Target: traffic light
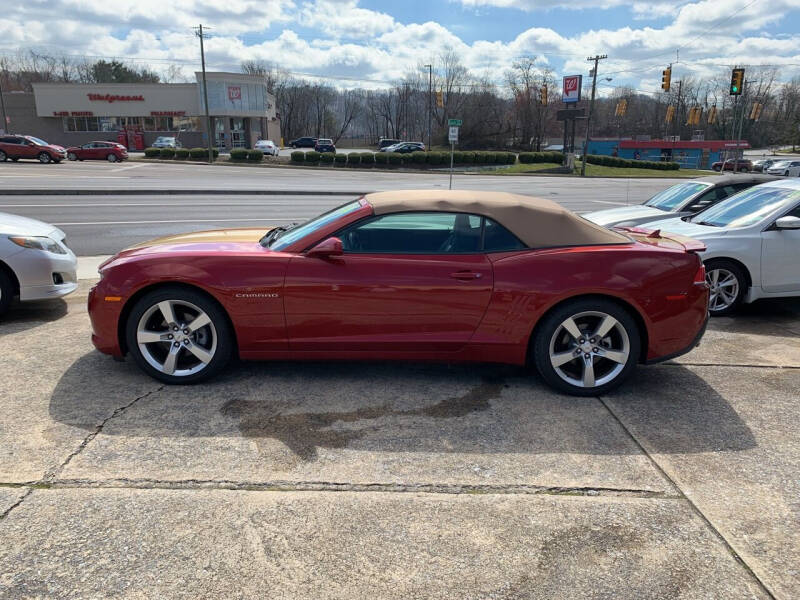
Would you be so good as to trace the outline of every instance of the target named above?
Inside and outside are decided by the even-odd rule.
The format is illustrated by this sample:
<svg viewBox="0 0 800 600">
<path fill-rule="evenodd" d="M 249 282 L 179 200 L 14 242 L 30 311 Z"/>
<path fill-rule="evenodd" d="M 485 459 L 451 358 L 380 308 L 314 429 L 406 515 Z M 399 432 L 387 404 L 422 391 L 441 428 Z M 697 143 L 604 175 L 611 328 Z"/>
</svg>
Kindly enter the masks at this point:
<svg viewBox="0 0 800 600">
<path fill-rule="evenodd" d="M 755 102 L 752 107 L 749 117 L 749 119 L 754 121 L 758 121 L 764 104 L 758 103 L 760 102 Z"/>
<path fill-rule="evenodd" d="M 686 125 L 698 125 L 702 114 L 702 107 L 697 106 L 691 108 L 688 115 Z"/>
<path fill-rule="evenodd" d="M 619 117 L 625 116 L 627 108 L 627 99 L 621 99 L 616 106 L 615 115 Z"/>
<path fill-rule="evenodd" d="M 671 76 L 671 67 L 667 67 L 662 73 L 662 82 L 661 86 L 664 91 L 667 92 L 670 90 Z"/>
<path fill-rule="evenodd" d="M 741 95 L 743 89 L 745 68 L 737 68 L 732 71 L 730 90 L 730 95 Z"/>
<path fill-rule="evenodd" d="M 443 96 L 443 92 L 441 91 L 437 91 L 435 92 L 436 100 L 436 105 L 439 109 L 444 107 Z"/>
<path fill-rule="evenodd" d="M 675 108 L 672 104 L 666 108 L 667 109 L 665 117 L 665 122 L 667 123 L 671 123 L 673 119 L 675 112 Z"/>
<path fill-rule="evenodd" d="M 707 123 L 710 125 L 715 124 L 717 119 L 717 109 L 716 105 L 714 105 L 709 109 L 708 114 Z"/>
<path fill-rule="evenodd" d="M 545 107 L 548 103 L 548 92 L 547 85 L 543 85 L 540 90 L 540 96 L 541 104 Z"/>
</svg>

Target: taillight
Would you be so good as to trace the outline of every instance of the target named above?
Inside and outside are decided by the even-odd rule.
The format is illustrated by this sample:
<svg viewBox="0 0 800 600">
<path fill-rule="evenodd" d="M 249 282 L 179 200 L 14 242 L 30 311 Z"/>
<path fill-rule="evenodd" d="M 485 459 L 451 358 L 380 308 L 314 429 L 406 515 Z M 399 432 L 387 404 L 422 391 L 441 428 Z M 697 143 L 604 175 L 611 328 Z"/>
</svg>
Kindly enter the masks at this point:
<svg viewBox="0 0 800 600">
<path fill-rule="evenodd" d="M 693 283 L 696 285 L 704 285 L 706 282 L 706 270 L 704 265 L 702 261 L 694 277 Z"/>
</svg>

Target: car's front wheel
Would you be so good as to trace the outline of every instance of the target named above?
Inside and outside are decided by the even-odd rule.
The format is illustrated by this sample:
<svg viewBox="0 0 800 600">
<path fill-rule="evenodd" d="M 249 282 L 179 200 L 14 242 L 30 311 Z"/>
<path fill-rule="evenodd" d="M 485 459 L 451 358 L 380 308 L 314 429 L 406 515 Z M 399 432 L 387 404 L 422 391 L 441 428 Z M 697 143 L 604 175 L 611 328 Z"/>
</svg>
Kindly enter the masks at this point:
<svg viewBox="0 0 800 600">
<path fill-rule="evenodd" d="M 560 391 L 579 396 L 593 396 L 603 394 L 619 386 L 633 371 L 640 355 L 640 333 L 634 320 L 626 310 L 612 301 L 599 298 L 587 298 L 567 301 L 548 314 L 538 326 L 532 342 L 532 358 L 540 375 L 553 387 Z"/>
<path fill-rule="evenodd" d="M 78 160 L 78 156 L 73 152 L 69 152 L 67 157 L 69 161 L 76 161 Z"/>
<path fill-rule="evenodd" d="M 709 312 L 711 316 L 725 316 L 735 312 L 742 302 L 747 288 L 746 276 L 740 267 L 732 261 L 721 259 L 723 260 L 711 260 L 705 263 L 707 282 L 710 288 L 709 303 Z"/>
<path fill-rule="evenodd" d="M 107 156 L 107 160 L 112 163 L 114 163 L 118 160 L 116 155 L 114 154 L 110 154 Z"/>
<path fill-rule="evenodd" d="M 53 161 L 50 155 L 46 152 L 40 152 L 38 156 L 39 161 L 43 164 L 47 164 Z"/>
<path fill-rule="evenodd" d="M 149 375 L 168 384 L 195 383 L 210 378 L 221 370 L 229 360 L 233 350 L 233 339 L 226 315 L 216 302 L 201 292 L 179 287 L 169 287 L 150 292 L 137 301 L 130 314 L 126 326 L 126 336 L 127 346 L 136 363 Z"/>
<path fill-rule="evenodd" d="M 6 272 L 0 269 L 0 315 L 4 314 L 8 309 L 13 299 L 15 290 L 13 282 Z"/>
<path fill-rule="evenodd" d="M 5 152 L 1 150 L 0 151 L 0 162 L 4 162 L 7 160 L 7 156 Z"/>
</svg>

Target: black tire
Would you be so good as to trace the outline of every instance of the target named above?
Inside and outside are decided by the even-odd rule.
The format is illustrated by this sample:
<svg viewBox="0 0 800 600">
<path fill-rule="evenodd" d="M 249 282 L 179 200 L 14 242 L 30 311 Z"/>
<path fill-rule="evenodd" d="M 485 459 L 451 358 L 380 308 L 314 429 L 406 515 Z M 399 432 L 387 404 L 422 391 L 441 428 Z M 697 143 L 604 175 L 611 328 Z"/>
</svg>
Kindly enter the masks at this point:
<svg viewBox="0 0 800 600">
<path fill-rule="evenodd" d="M 40 152 L 38 155 L 38 158 L 41 164 L 48 164 L 52 161 L 52 157 L 46 152 Z"/>
<path fill-rule="evenodd" d="M 115 154 L 108 154 L 107 156 L 107 160 L 112 163 L 114 163 L 118 161 L 118 160 Z"/>
<path fill-rule="evenodd" d="M 192 384 L 210 379 L 225 367 L 233 353 L 233 336 L 226 314 L 216 301 L 200 291 L 177 286 L 158 289 L 146 294 L 136 302 L 128 317 L 125 327 L 127 348 L 136 363 L 145 373 L 158 380 L 168 384 Z M 137 341 L 137 327 L 142 316 L 161 301 L 187 302 L 197 307 L 207 314 L 211 321 L 216 337 L 216 347 L 211 360 L 200 370 L 191 374 L 177 376 L 168 374 L 154 367 L 143 354 Z M 184 357 L 191 359 L 188 353 Z M 166 342 L 168 349 L 171 342 Z"/>
<path fill-rule="evenodd" d="M 704 263 L 707 275 L 707 280 L 712 287 L 709 304 L 709 314 L 713 317 L 718 317 L 727 316 L 736 312 L 740 307 L 742 303 L 748 287 L 747 278 L 746 274 L 738 264 L 732 261 L 724 259 L 712 259 Z M 718 309 L 714 307 L 713 272 L 722 270 L 726 271 L 735 276 L 738 288 L 732 303 L 723 308 Z"/>
<path fill-rule="evenodd" d="M 75 153 L 71 152 L 69 152 L 67 157 L 69 161 L 76 161 L 78 160 L 78 156 Z"/>
<path fill-rule="evenodd" d="M 13 281 L 3 269 L 0 269 L 0 317 L 9 309 L 15 295 L 16 289 Z"/>
<path fill-rule="evenodd" d="M 641 355 L 641 334 L 635 320 L 627 310 L 615 302 L 602 298 L 583 298 L 564 302 L 546 315 L 538 325 L 531 343 L 530 358 L 540 375 L 549 385 L 562 392 L 577 396 L 595 396 L 604 394 L 619 386 L 632 374 Z M 583 350 L 557 371 L 551 361 L 551 346 L 566 344 L 565 352 L 579 351 L 578 342 L 582 339 L 586 344 L 597 347 L 589 349 L 590 355 L 582 355 Z M 573 384 L 565 378 L 571 370 L 585 374 L 584 357 L 591 361 L 593 373 L 600 375 L 596 378 L 603 383 L 593 385 Z M 603 315 L 612 316 L 616 321 L 614 328 L 600 340 L 588 337 L 604 319 Z M 587 331 L 586 338 L 572 339 L 561 325 L 573 317 L 581 332 Z M 612 361 L 600 355 L 607 350 L 614 351 L 616 346 L 620 349 L 627 347 L 627 357 L 623 362 Z M 592 351 L 601 350 L 596 356 Z"/>
<path fill-rule="evenodd" d="M 19 159 L 19 157 L 13 157 L 11 158 L 12 162 L 17 162 Z"/>
<path fill-rule="evenodd" d="M 7 156 L 5 152 L 1 150 L 0 151 L 0 162 L 4 162 L 7 160 Z"/>
</svg>

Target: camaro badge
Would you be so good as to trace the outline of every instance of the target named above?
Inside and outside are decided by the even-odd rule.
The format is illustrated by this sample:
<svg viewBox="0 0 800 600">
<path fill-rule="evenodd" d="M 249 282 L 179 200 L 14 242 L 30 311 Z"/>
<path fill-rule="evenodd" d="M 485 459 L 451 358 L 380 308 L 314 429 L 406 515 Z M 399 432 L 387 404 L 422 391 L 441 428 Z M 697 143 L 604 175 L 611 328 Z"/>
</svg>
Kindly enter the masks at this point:
<svg viewBox="0 0 800 600">
<path fill-rule="evenodd" d="M 276 298 L 280 295 L 276 293 L 258 293 L 254 292 L 252 293 L 236 293 L 235 296 L 237 298 Z"/>
</svg>

